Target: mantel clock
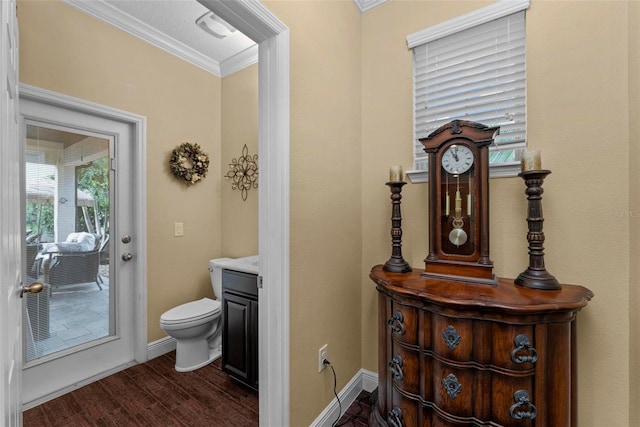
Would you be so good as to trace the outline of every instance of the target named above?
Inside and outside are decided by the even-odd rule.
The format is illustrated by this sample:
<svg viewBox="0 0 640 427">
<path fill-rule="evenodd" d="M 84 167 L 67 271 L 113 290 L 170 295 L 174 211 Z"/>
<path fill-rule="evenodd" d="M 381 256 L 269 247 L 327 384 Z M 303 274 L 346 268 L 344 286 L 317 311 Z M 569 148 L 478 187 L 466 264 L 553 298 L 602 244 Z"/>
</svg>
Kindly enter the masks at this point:
<svg viewBox="0 0 640 427">
<path fill-rule="evenodd" d="M 428 156 L 429 170 L 429 253 L 425 260 L 425 276 L 449 278 L 459 280 L 492 284 L 497 283 L 493 272 L 493 264 L 489 256 L 489 191 L 488 184 L 489 172 L 488 149 L 500 127 L 489 127 L 479 123 L 460 120 L 455 120 L 433 131 L 429 136 L 420 140 Z"/>
</svg>

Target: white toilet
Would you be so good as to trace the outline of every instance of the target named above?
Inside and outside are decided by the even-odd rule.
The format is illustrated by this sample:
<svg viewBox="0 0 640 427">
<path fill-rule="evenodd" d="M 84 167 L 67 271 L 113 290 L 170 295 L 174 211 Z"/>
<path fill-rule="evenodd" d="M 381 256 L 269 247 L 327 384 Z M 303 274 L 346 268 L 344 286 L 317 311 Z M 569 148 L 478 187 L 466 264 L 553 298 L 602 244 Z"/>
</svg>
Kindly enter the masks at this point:
<svg viewBox="0 0 640 427">
<path fill-rule="evenodd" d="M 207 365 L 220 357 L 222 353 L 222 309 L 221 305 L 222 287 L 222 269 L 216 266 L 216 262 L 225 261 L 231 259 L 209 260 L 209 269 L 213 290 L 217 300 L 213 300 L 205 297 L 199 300 L 183 304 L 166 311 L 160 318 L 160 327 L 169 335 L 177 340 L 175 370 L 181 372 L 192 371 Z"/>
</svg>

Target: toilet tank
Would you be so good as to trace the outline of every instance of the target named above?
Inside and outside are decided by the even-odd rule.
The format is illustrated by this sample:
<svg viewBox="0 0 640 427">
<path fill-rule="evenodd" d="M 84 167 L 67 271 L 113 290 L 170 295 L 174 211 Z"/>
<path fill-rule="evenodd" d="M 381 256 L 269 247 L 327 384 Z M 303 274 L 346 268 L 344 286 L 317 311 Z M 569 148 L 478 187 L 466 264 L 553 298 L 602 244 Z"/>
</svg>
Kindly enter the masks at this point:
<svg viewBox="0 0 640 427">
<path fill-rule="evenodd" d="M 209 260 L 209 270 L 211 274 L 211 280 L 215 296 L 218 300 L 222 294 L 222 270 L 225 269 L 259 275 L 259 255 L 254 255 L 245 257 L 232 259 L 233 258 L 221 258 Z"/>
<path fill-rule="evenodd" d="M 222 264 L 233 260 L 230 258 L 220 258 L 216 259 L 212 259 L 208 261 L 210 274 L 211 282 L 214 294 L 217 300 L 221 300 L 222 294 L 222 271 L 223 269 Z"/>
</svg>

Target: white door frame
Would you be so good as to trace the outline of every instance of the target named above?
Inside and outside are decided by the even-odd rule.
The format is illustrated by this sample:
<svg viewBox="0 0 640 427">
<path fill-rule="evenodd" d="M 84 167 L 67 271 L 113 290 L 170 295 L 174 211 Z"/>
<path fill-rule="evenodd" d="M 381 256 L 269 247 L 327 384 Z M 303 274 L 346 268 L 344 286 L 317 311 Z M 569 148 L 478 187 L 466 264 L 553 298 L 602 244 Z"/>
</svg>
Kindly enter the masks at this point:
<svg viewBox="0 0 640 427">
<path fill-rule="evenodd" d="M 259 44 L 259 153 L 260 163 L 259 186 L 259 238 L 260 274 L 263 278 L 263 288 L 259 290 L 259 400 L 260 426 L 289 426 L 289 324 L 290 320 L 289 293 L 290 236 L 289 231 L 289 154 L 290 130 L 289 29 L 258 0 L 221 1 L 217 0 L 197 0 L 202 4 Z"/>
<path fill-rule="evenodd" d="M 0 6 L 0 80 L 2 84 L 0 99 L 0 194 L 2 201 L 0 205 L 0 360 L 0 425 L 8 427 L 16 427 L 22 424 L 22 414 L 20 405 L 21 381 L 22 341 L 21 309 L 22 301 L 19 297 L 19 290 L 23 280 L 21 272 L 22 244 L 24 233 L 21 229 L 20 212 L 20 154 L 18 118 L 19 114 L 18 86 L 19 62 L 19 38 L 16 15 L 16 1 L 1 1 Z"/>
<path fill-rule="evenodd" d="M 146 131 L 146 118 L 138 115 L 43 89 L 33 86 L 20 83 L 19 88 L 20 100 L 29 100 L 70 110 L 79 111 L 100 117 L 124 123 L 132 127 L 132 136 L 135 149 L 135 161 L 137 165 L 133 173 L 133 196 L 138 202 L 138 207 L 132 220 L 136 238 L 132 240 L 131 252 L 136 254 L 139 266 L 136 270 L 134 278 L 135 292 L 136 296 L 133 303 L 134 333 L 134 353 L 135 361 L 142 362 L 147 361 L 147 305 L 146 282 L 147 253 L 146 248 Z"/>
</svg>

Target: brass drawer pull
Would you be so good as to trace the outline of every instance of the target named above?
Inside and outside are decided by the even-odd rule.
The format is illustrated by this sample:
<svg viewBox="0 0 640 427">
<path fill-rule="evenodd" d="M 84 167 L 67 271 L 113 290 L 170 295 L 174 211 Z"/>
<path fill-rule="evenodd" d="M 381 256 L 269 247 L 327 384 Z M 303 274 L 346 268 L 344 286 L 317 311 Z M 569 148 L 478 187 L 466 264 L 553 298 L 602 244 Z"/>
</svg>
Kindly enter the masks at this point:
<svg viewBox="0 0 640 427">
<path fill-rule="evenodd" d="M 538 354 L 535 348 L 532 347 L 530 340 L 528 336 L 524 334 L 519 334 L 521 335 L 516 336 L 514 340 L 515 347 L 510 354 L 511 361 L 514 363 L 519 364 L 527 362 L 534 363 L 538 360 Z M 527 352 L 530 354 L 521 354 Z"/>
<path fill-rule="evenodd" d="M 510 416 L 515 419 L 535 419 L 537 415 L 537 408 L 530 402 L 530 398 L 528 392 L 524 390 L 519 390 L 514 393 L 514 399 L 515 403 L 510 407 Z"/>
<path fill-rule="evenodd" d="M 405 329 L 403 323 L 404 318 L 402 312 L 396 311 L 391 318 L 387 320 L 387 326 L 395 333 L 401 335 L 405 335 Z"/>
</svg>

